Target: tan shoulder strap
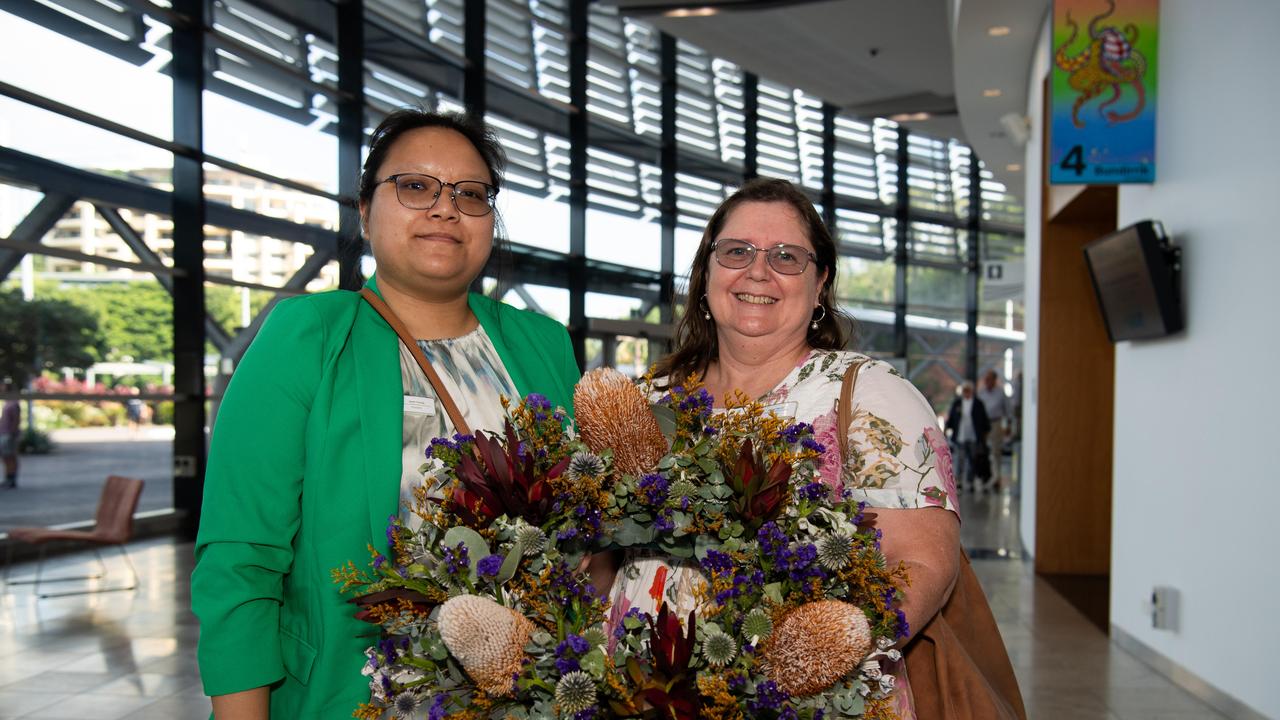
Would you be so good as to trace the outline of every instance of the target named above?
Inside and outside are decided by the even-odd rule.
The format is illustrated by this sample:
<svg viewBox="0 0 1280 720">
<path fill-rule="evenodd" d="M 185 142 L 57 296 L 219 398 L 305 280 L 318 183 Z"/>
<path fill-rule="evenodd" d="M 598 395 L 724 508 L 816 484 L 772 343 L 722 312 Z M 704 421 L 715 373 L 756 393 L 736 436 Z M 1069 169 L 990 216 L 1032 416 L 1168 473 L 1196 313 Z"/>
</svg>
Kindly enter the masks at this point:
<svg viewBox="0 0 1280 720">
<path fill-rule="evenodd" d="M 456 433 L 470 435 L 471 431 L 456 404 L 445 388 L 441 380 L 415 339 L 408 333 L 407 329 L 391 308 L 370 288 L 366 287 L 361 290 L 362 297 L 370 304 L 397 334 L 403 344 L 408 348 L 431 385 L 453 424 Z"/>
<path fill-rule="evenodd" d="M 852 363 L 847 369 L 843 379 L 838 403 L 837 416 L 838 442 L 839 442 L 841 462 L 847 461 L 848 455 L 848 432 L 852 418 L 852 397 L 859 371 L 870 360 L 865 358 Z"/>
</svg>

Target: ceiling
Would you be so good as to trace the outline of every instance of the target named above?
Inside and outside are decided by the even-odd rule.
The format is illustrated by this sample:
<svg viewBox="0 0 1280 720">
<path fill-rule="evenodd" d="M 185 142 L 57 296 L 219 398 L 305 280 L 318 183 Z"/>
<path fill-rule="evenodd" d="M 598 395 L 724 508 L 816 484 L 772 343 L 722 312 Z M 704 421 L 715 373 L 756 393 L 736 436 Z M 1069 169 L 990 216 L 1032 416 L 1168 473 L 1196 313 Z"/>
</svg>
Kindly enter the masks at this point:
<svg viewBox="0 0 1280 720">
<path fill-rule="evenodd" d="M 972 145 L 991 171 L 1015 193 L 1022 194 L 1022 148 L 1000 119 L 1010 113 L 1019 119 L 1025 112 L 1030 59 L 1049 0 L 818 0 L 779 2 L 756 0 L 695 0 L 689 3 L 654 0 L 601 0 L 606 4 L 772 81 L 799 88 L 855 115 L 890 117 L 923 134 L 961 139 Z M 998 26 L 1010 28 L 1006 35 L 991 36 L 987 29 Z M 924 119 L 908 120 L 903 116 L 926 114 Z"/>
</svg>

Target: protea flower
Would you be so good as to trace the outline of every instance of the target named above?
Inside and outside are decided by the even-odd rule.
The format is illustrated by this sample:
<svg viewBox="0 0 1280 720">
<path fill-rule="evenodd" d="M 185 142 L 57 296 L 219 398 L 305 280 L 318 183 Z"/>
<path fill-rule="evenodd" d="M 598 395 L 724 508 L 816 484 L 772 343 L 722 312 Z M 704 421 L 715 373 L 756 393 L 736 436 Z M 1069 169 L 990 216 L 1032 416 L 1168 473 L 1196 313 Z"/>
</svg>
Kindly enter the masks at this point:
<svg viewBox="0 0 1280 720">
<path fill-rule="evenodd" d="M 575 387 L 574 400 L 577 421 L 582 441 L 596 454 L 610 448 L 614 454 L 614 467 L 624 474 L 639 475 L 652 470 L 667 451 L 669 446 L 644 395 L 632 381 L 612 368 L 599 368 L 586 373 Z"/>
<path fill-rule="evenodd" d="M 773 464 L 766 469 L 763 462 L 756 457 L 751 439 L 747 439 L 742 445 L 736 461 L 726 474 L 726 482 L 735 494 L 733 505 L 736 512 L 752 532 L 763 523 L 776 517 L 783 507 L 788 497 L 788 483 L 792 470 L 791 466 L 780 458 L 774 460 Z"/>
<path fill-rule="evenodd" d="M 565 459 L 542 475 L 536 472 L 534 453 L 524 452 L 509 420 L 505 425 L 505 447 L 497 437 L 481 432 L 476 434 L 474 442 L 475 455 L 463 454 L 457 469 L 458 486 L 454 488 L 448 508 L 470 526 L 479 528 L 486 527 L 496 517 L 504 514 L 511 518 L 522 518 L 532 525 L 541 525 L 550 511 L 554 495 L 547 481 L 559 476 L 568 465 L 569 459 Z"/>
</svg>

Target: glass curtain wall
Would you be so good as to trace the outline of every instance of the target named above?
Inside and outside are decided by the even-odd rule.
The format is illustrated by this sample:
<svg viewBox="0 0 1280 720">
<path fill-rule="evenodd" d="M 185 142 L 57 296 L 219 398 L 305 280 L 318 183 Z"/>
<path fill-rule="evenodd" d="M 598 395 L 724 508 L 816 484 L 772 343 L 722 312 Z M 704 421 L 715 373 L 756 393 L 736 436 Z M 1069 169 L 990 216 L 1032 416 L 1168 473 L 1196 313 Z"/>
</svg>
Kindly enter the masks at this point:
<svg viewBox="0 0 1280 720">
<path fill-rule="evenodd" d="M 364 0 L 361 56 L 341 58 L 334 5 L 310 15 L 280 0 L 204 1 L 208 60 L 201 87 L 200 148 L 174 137 L 173 17 L 164 3 L 86 3 L 73 0 L 19 0 L 0 14 L 0 156 L 0 275 L 5 333 L 37 340 L 3 358 L 35 443 L 52 439 L 58 450 L 26 461 L 35 486 L 41 462 L 66 468 L 90 499 L 84 508 L 67 508 L 59 521 L 87 520 L 104 475 L 123 470 L 149 480 L 143 506 L 160 512 L 175 507 L 173 403 L 175 278 L 186 272 L 175 259 L 175 165 L 196 156 L 203 168 L 203 373 L 210 420 L 225 383 L 265 315 L 281 298 L 340 286 L 341 201 L 352 179 L 340 177 L 341 68 L 359 60 L 364 133 L 395 108 L 459 109 L 477 90 L 468 84 L 468 22 L 475 22 L 474 5 L 457 0 Z M 482 41 L 484 110 L 510 156 L 508 186 L 498 201 L 508 250 L 486 270 L 483 292 L 575 325 L 586 366 L 613 365 L 635 376 L 664 351 L 672 329 L 663 312 L 667 300 L 683 309 L 685 276 L 709 214 L 746 178 L 749 156 L 755 173 L 797 181 L 832 220 L 840 244 L 839 299 L 858 324 L 857 348 L 897 363 L 941 410 L 973 354 L 979 367 L 1014 372 L 1021 360 L 1021 277 L 1013 271 L 970 290 L 969 276 L 994 263 L 1021 269 L 1023 217 L 1015 199 L 983 170 L 974 193 L 968 148 L 958 142 L 914 134 L 885 119 L 853 117 L 798 89 L 786 87 L 598 5 L 577 0 L 486 0 Z M 586 13 L 586 140 L 573 134 L 573 13 Z M 584 246 L 575 254 L 573 188 L 586 186 Z M 0 530 L 46 517 L 0 517 Z M 575 178 L 572 157 L 585 144 L 585 172 Z M 747 135 L 747 95 L 755 98 L 754 136 Z M 834 137 L 824 134 L 825 112 L 834 112 Z M 674 148 L 675 167 L 663 167 L 663 147 Z M 976 311 L 978 343 L 966 340 Z M 122 104 L 115 89 L 128 86 L 130 101 Z M 834 170 L 829 188 L 823 178 L 828 161 Z"/>
</svg>

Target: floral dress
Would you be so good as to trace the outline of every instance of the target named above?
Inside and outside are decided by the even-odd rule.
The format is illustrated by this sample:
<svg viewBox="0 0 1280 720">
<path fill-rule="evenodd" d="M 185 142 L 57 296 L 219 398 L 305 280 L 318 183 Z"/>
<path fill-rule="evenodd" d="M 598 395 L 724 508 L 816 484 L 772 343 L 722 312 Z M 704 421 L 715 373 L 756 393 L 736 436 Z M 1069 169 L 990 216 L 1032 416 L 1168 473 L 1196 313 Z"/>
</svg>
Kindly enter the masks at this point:
<svg viewBox="0 0 1280 720">
<path fill-rule="evenodd" d="M 859 371 L 852 400 L 852 414 L 848 435 L 849 457 L 842 463 L 838 438 L 838 402 L 843 376 L 852 363 L 869 358 L 856 352 L 813 350 L 772 390 L 760 398 L 767 408 L 784 418 L 813 424 L 815 438 L 824 448 L 819 468 L 821 480 L 838 491 L 848 489 L 871 508 L 944 508 L 960 515 L 950 453 L 932 408 L 915 387 L 887 362 L 870 360 Z M 611 620 L 634 608 L 652 614 L 663 599 L 683 618 L 696 607 L 693 590 L 704 578 L 692 562 L 671 563 L 668 557 L 645 551 L 628 551 L 611 592 Z M 899 677 L 895 709 L 902 720 L 915 718 L 903 666 L 893 670 Z"/>
</svg>

